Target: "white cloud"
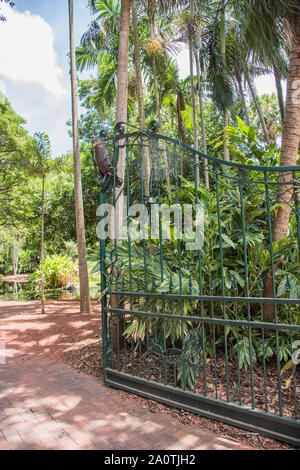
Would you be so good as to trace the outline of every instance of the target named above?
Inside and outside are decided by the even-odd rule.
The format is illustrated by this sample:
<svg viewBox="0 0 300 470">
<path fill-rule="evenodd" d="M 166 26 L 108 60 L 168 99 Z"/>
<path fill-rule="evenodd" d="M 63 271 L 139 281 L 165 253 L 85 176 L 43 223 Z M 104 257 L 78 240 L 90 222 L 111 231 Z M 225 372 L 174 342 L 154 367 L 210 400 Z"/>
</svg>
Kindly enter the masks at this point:
<svg viewBox="0 0 300 470">
<path fill-rule="evenodd" d="M 54 35 L 51 26 L 43 20 L 40 16 L 31 14 L 30 12 L 20 13 L 4 4 L 2 8 L 4 14 L 7 18 L 7 22 L 1 24 L 0 31 L 0 75 L 16 82 L 35 83 L 41 84 L 47 91 L 58 98 L 63 97 L 66 93 L 61 83 L 63 72 L 57 64 L 57 56 L 54 49 Z"/>
<path fill-rule="evenodd" d="M 276 89 L 274 76 L 271 74 L 269 74 L 255 79 L 255 84 L 259 95 L 276 93 Z"/>
</svg>

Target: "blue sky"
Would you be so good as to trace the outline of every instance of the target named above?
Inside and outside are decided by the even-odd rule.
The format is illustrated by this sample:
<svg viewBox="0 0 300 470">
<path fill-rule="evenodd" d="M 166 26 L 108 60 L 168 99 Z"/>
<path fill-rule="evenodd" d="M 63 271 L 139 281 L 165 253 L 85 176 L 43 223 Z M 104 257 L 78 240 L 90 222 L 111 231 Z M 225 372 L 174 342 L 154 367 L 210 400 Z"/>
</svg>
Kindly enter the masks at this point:
<svg viewBox="0 0 300 470">
<path fill-rule="evenodd" d="M 27 120 L 26 127 L 32 136 L 37 131 L 47 132 L 51 140 L 54 157 L 67 152 L 72 148 L 72 143 L 67 131 L 66 123 L 71 115 L 69 68 L 67 55 L 69 50 L 68 17 L 68 0 L 15 0 L 16 6 L 11 10 L 7 5 L 1 5 L 1 11 L 7 16 L 8 22 L 0 24 L 0 90 L 4 92 L 15 110 L 19 114 Z M 86 5 L 87 0 L 74 0 L 74 13 L 75 39 L 77 45 L 92 18 Z M 256 83 L 259 93 L 271 92 L 275 90 L 273 76 L 260 78 Z M 182 77 L 186 76 L 189 69 L 187 52 L 185 49 L 178 58 Z"/>
<path fill-rule="evenodd" d="M 67 132 L 66 122 L 71 117 L 71 111 L 68 54 L 69 46 L 68 23 L 68 0 L 15 0 L 16 5 L 11 12 L 4 5 L 1 11 L 5 11 L 8 21 L 0 25 L 0 88 L 6 95 L 17 113 L 27 120 L 26 127 L 32 135 L 35 131 L 43 131 L 49 134 L 54 155 L 59 155 L 71 149 L 72 142 Z M 82 34 L 86 30 L 91 18 L 89 11 L 86 7 L 86 0 L 74 0 L 74 5 L 76 44 L 78 44 Z"/>
</svg>

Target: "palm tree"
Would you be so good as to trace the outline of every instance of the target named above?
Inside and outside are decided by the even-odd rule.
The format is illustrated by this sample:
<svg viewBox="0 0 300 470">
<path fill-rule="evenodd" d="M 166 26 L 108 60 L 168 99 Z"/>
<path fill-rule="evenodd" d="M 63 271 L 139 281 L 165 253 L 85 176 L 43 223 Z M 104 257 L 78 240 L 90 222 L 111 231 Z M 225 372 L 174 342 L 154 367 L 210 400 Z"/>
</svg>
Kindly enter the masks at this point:
<svg viewBox="0 0 300 470">
<path fill-rule="evenodd" d="M 86 260 L 86 248 L 85 227 L 83 203 L 81 175 L 80 154 L 79 141 L 78 118 L 78 106 L 77 83 L 75 56 L 73 9 L 73 0 L 68 0 L 69 4 L 69 22 L 70 44 L 71 74 L 72 104 L 73 143 L 74 182 L 76 219 L 76 226 L 78 253 L 80 290 L 80 314 L 87 315 L 91 313 L 91 307 L 89 289 L 88 267 Z"/>
<path fill-rule="evenodd" d="M 198 95 L 200 114 L 201 125 L 202 147 L 204 154 L 207 154 L 206 127 L 205 126 L 204 106 L 203 97 L 201 75 L 200 56 L 199 51 L 202 45 L 202 33 L 203 35 L 202 27 L 203 27 L 201 23 L 201 30 L 195 45 L 195 59 L 197 78 Z M 208 190 L 210 186 L 209 177 L 209 168 L 207 159 L 204 159 L 204 172 L 205 186 Z M 198 10 L 201 17 L 201 11 L 202 5 L 198 5 Z"/>
<path fill-rule="evenodd" d="M 245 45 L 248 52 L 246 60 L 252 57 L 255 63 L 260 64 L 274 74 L 277 95 L 282 121 L 284 120 L 285 106 L 281 80 L 287 77 L 287 58 L 289 54 L 289 45 L 287 39 L 278 23 L 271 23 L 269 17 L 262 17 L 265 23 L 261 30 L 261 33 L 255 36 L 249 25 L 258 27 L 253 22 L 253 12 L 251 15 L 250 23 L 248 22 L 250 9 L 241 8 L 239 19 L 242 25 L 241 36 L 241 41 Z M 259 5 L 260 11 L 264 15 L 267 5 Z M 281 0 L 278 2 L 279 8 L 282 8 L 284 2 Z M 293 5 L 294 1 L 287 0 L 287 4 Z M 256 21 L 259 16 L 255 13 Z M 268 32 L 266 30 L 267 26 Z"/>
<path fill-rule="evenodd" d="M 37 158 L 37 162 L 33 169 L 34 173 L 42 178 L 41 208 L 41 304 L 42 314 L 46 313 L 45 312 L 44 281 L 44 224 L 45 202 L 45 182 L 47 173 L 51 171 L 53 167 L 52 162 L 50 159 L 51 155 L 51 150 L 50 143 L 49 139 L 47 135 L 42 133 L 35 133 L 36 142 Z"/>
<path fill-rule="evenodd" d="M 161 52 L 163 47 L 161 41 L 157 39 L 158 32 L 157 27 L 155 20 L 155 14 L 157 6 L 157 0 L 148 0 L 146 3 L 146 8 L 148 13 L 150 25 L 150 39 L 147 46 L 147 54 L 150 55 L 152 72 L 153 76 L 155 97 L 156 109 L 157 116 L 160 129 L 160 133 L 163 133 L 163 124 L 162 119 L 160 97 L 159 93 L 158 78 L 157 70 L 156 55 L 157 51 Z M 165 142 L 163 142 L 163 152 L 164 162 L 166 177 L 167 189 L 169 197 L 171 196 L 171 189 L 169 171 L 169 167 L 167 155 Z"/>
<path fill-rule="evenodd" d="M 141 50 L 139 36 L 138 20 L 136 4 L 136 0 L 132 0 L 132 19 L 133 35 L 134 51 L 133 55 L 135 72 L 136 86 L 136 91 L 138 104 L 139 114 L 139 122 L 140 128 L 145 130 L 146 128 L 144 101 L 143 82 L 142 78 L 141 57 Z M 144 178 L 144 186 L 145 196 L 149 197 L 151 166 L 149 147 L 144 145 L 142 148 L 143 156 Z"/>
<path fill-rule="evenodd" d="M 63 165 L 63 160 L 52 160 L 51 155 L 51 147 L 48 135 L 44 133 L 35 133 L 34 138 L 35 138 L 33 156 L 32 160 L 28 162 L 23 162 L 24 167 L 31 175 L 39 177 L 42 181 L 41 198 L 41 313 L 45 315 L 45 302 L 44 289 L 45 285 L 44 276 L 44 230 L 45 222 L 44 224 L 45 206 L 45 188 L 46 178 L 49 173 L 54 171 Z"/>
<path fill-rule="evenodd" d="M 201 77 L 201 73 L 199 56 L 199 52 L 196 48 L 195 55 L 195 59 L 197 75 L 198 96 L 200 112 L 201 127 L 202 143 L 202 147 L 203 153 L 207 155 L 207 151 L 206 130 L 205 126 L 204 105 L 202 87 Z M 209 175 L 209 171 L 208 160 L 204 158 L 204 172 L 205 186 L 208 190 L 210 188 Z"/>
<path fill-rule="evenodd" d="M 229 51 L 230 62 L 236 83 L 239 97 L 243 106 L 243 116 L 239 116 L 244 119 L 247 125 L 250 126 L 250 120 L 246 100 L 244 85 L 245 78 L 244 75 L 245 64 L 247 64 L 245 57 L 246 54 L 244 44 L 242 40 L 240 27 L 235 25 L 231 29 L 231 39 L 228 45 Z"/>
<path fill-rule="evenodd" d="M 118 68 L 117 73 L 117 87 L 116 110 L 116 122 L 126 123 L 128 110 L 128 65 L 129 53 L 130 31 L 130 22 L 131 0 L 121 0 L 121 6 L 119 28 Z M 124 205 L 124 187 L 125 177 L 126 155 L 126 150 L 124 145 L 124 141 L 120 140 L 119 143 L 120 148 L 118 157 L 117 174 L 123 182 L 120 188 L 116 188 L 116 193 L 115 195 L 116 201 L 115 205 L 116 217 L 112 222 L 111 233 L 111 239 L 116 241 L 116 244 L 120 244 L 119 236 Z M 120 344 L 121 338 L 124 331 L 123 324 L 118 320 L 112 324 L 113 336 Z M 112 307 L 118 308 L 119 304 L 119 296 L 114 296 L 112 300 Z M 119 277 L 121 274 L 121 268 L 119 268 Z"/>
<path fill-rule="evenodd" d="M 119 28 L 119 36 L 118 41 L 119 45 L 118 52 L 117 87 L 116 121 L 117 122 L 127 122 L 127 113 L 128 91 L 128 60 L 129 52 L 130 30 L 130 14 L 131 0 L 122 0 L 121 5 Z M 125 162 L 121 162 L 124 169 L 120 172 L 118 168 L 121 179 L 124 180 Z"/>
<path fill-rule="evenodd" d="M 98 64 L 101 55 L 109 55 L 117 62 L 120 18 L 121 6 L 119 0 L 104 0 L 100 2 L 93 0 L 88 0 L 88 4 L 92 13 L 95 17 L 87 30 L 82 36 L 80 44 L 76 49 L 76 59 L 77 69 L 81 71 L 95 68 Z"/>
<path fill-rule="evenodd" d="M 269 145 L 271 141 L 262 109 L 261 108 L 254 82 L 254 78 L 272 72 L 272 65 L 274 61 L 283 63 L 280 48 L 276 47 L 270 52 L 266 47 L 264 51 L 260 48 L 259 53 L 253 54 L 243 39 L 243 33 L 240 24 L 236 25 L 234 24 L 230 29 L 230 40 L 227 46 L 228 49 L 229 63 L 233 71 L 238 88 L 239 94 L 242 101 L 247 125 L 250 126 L 250 123 L 242 81 L 246 81 L 258 116 L 260 121 L 265 142 Z"/>
<path fill-rule="evenodd" d="M 280 71 L 280 70 L 276 64 L 273 64 L 273 67 L 275 82 L 277 93 L 278 101 L 281 117 L 282 122 L 284 121 L 285 111 L 285 106 L 283 93 L 282 84 L 281 82 L 283 77 L 285 77 Z"/>
<path fill-rule="evenodd" d="M 174 60 L 167 56 L 166 67 L 161 67 L 160 73 L 161 83 L 161 101 L 163 106 L 167 102 L 170 108 L 171 106 L 175 114 L 177 122 L 177 134 L 180 141 L 186 143 L 186 137 L 184 124 L 182 116 L 182 112 L 186 109 L 184 97 L 184 82 L 180 79 L 178 67 Z"/>
<path fill-rule="evenodd" d="M 200 57 L 206 67 L 209 86 L 213 103 L 222 115 L 224 129 L 227 128 L 229 120 L 229 110 L 232 106 L 235 98 L 231 64 L 228 59 L 228 44 L 230 36 L 230 27 L 227 27 L 226 18 L 226 8 L 229 5 L 222 0 L 217 9 L 213 8 L 208 8 L 205 20 L 205 29 L 202 35 L 202 45 L 200 49 Z M 226 133 L 224 130 L 224 160 L 230 161 L 229 147 L 229 143 L 227 139 Z"/>
<path fill-rule="evenodd" d="M 155 20 L 155 13 L 157 6 L 156 0 L 147 0 L 146 7 L 149 18 L 150 28 L 150 39 L 147 46 L 147 52 L 151 58 L 151 62 L 154 84 L 155 95 L 156 105 L 156 110 L 160 127 L 162 133 L 162 123 L 160 105 L 160 100 L 159 93 L 157 72 L 156 57 L 156 50 L 160 51 L 162 49 L 161 42 L 157 38 L 157 28 Z"/>
<path fill-rule="evenodd" d="M 276 35 L 280 34 L 283 39 L 289 38 L 290 44 L 289 65 L 288 69 L 286 107 L 283 127 L 280 166 L 295 166 L 297 161 L 300 137 L 300 102 L 297 98 L 297 89 L 299 89 L 300 73 L 299 61 L 300 53 L 300 14 L 299 10 L 300 0 L 270 0 L 263 2 L 256 0 L 248 0 L 244 10 L 244 21 L 245 37 L 251 47 L 255 48 L 257 36 L 272 39 Z M 277 193 L 280 206 L 274 220 L 272 235 L 272 241 L 277 242 L 286 238 L 288 234 L 291 211 L 291 202 L 295 196 L 293 185 L 290 181 L 290 174 L 283 173 L 279 179 Z M 275 282 L 269 272 L 265 281 L 264 296 L 271 298 L 275 296 Z M 264 321 L 274 321 L 274 306 L 271 304 L 264 307 Z M 275 271 L 281 265 L 280 261 L 275 268 Z"/>
<path fill-rule="evenodd" d="M 194 73 L 194 57 L 196 40 L 200 26 L 195 14 L 195 1 L 191 0 L 189 9 L 187 8 L 179 12 L 176 19 L 177 31 L 178 39 L 188 45 L 189 54 L 190 84 L 191 95 L 192 113 L 193 124 L 194 146 L 195 150 L 199 150 L 199 138 L 197 116 Z M 200 181 L 199 160 L 198 154 L 195 158 L 196 166 L 196 178 L 198 185 Z"/>
<path fill-rule="evenodd" d="M 189 54 L 190 74 L 191 94 L 192 104 L 193 118 L 194 140 L 194 146 L 195 150 L 199 150 L 199 141 L 198 130 L 197 113 L 195 93 L 194 72 L 194 54 L 195 22 L 195 4 L 194 0 L 191 0 L 190 7 L 190 23 L 188 23 L 188 34 Z M 200 182 L 200 172 L 198 164 L 199 162 L 199 156 L 197 155 L 195 159 L 196 165 L 196 178 L 198 185 Z"/>
<path fill-rule="evenodd" d="M 119 43 L 118 60 L 117 83 L 116 114 L 116 123 L 120 122 L 127 123 L 128 101 L 128 65 L 129 51 L 130 29 L 130 18 L 131 0 L 122 0 L 121 7 L 119 28 Z M 122 213 L 123 215 L 124 193 L 124 183 L 121 187 L 116 189 L 116 198 L 117 202 L 116 207 L 116 218 L 119 222 Z M 125 148 L 120 148 L 117 169 L 117 173 L 123 182 L 125 181 L 125 167 L 126 153 Z M 116 237 L 118 240 L 119 229 L 119 225 L 117 222 L 116 233 Z"/>
<path fill-rule="evenodd" d="M 115 0 L 105 0 L 101 1 L 89 0 L 88 4 L 92 13 L 96 16 L 88 29 L 82 36 L 80 46 L 76 48 L 76 58 L 77 70 L 82 71 L 97 67 L 97 78 L 94 93 L 91 99 L 98 112 L 104 114 L 106 105 L 111 106 L 116 102 L 116 122 L 127 122 L 128 116 L 128 71 L 130 36 L 130 14 L 131 0 L 125 0 L 121 2 Z M 117 169 L 118 176 L 124 181 L 125 171 L 125 162 L 126 152 L 120 147 Z M 123 184 L 121 188 L 116 188 L 116 207 L 117 219 L 123 212 Z M 111 239 L 118 238 L 119 230 L 119 223 L 116 227 L 112 226 Z"/>
<path fill-rule="evenodd" d="M 252 98 L 253 102 L 255 106 L 261 125 L 263 132 L 264 138 L 269 146 L 271 142 L 269 134 L 267 129 L 266 124 L 260 104 L 257 96 L 257 92 L 251 76 L 247 67 L 245 71 L 245 76 Z"/>
<path fill-rule="evenodd" d="M 120 16 L 121 8 L 120 2 L 116 0 L 104 0 L 100 2 L 93 0 L 88 0 L 88 5 L 92 13 L 95 17 L 85 33 L 81 37 L 80 45 L 76 49 L 76 62 L 77 70 L 81 72 L 92 69 L 97 69 L 97 79 L 94 80 L 93 92 L 90 96 L 90 102 L 99 115 L 100 119 L 105 119 L 107 107 L 111 107 L 115 104 L 116 96 L 118 73 L 117 75 L 118 65 L 119 39 Z"/>
<path fill-rule="evenodd" d="M 225 70 L 227 65 L 226 44 L 226 5 L 225 0 L 221 0 L 220 9 L 220 36 L 221 54 L 222 62 Z M 225 161 L 230 161 L 229 144 L 226 138 L 224 141 L 224 157 Z M 224 128 L 228 127 L 229 122 L 228 109 L 227 107 L 223 107 L 223 114 Z"/>
</svg>

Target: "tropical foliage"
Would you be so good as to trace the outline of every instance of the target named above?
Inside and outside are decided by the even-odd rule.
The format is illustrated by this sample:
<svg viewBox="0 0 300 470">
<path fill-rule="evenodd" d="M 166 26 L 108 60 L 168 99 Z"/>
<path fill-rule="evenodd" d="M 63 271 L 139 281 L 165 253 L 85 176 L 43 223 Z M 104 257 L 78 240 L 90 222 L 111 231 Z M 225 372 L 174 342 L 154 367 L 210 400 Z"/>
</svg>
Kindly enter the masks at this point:
<svg viewBox="0 0 300 470">
<path fill-rule="evenodd" d="M 76 62 L 78 74 L 86 70 L 93 74 L 89 79 L 79 80 L 78 95 L 84 111 L 79 119 L 80 148 L 61 159 L 51 157 L 49 138 L 43 132 L 31 137 L 24 127 L 25 121 L 15 113 L 7 99 L 0 92 L 0 228 L 6 232 L 1 241 L 0 262 L 1 275 L 12 272 L 16 263 L 14 254 L 18 248 L 18 271 L 35 271 L 34 279 L 43 281 L 43 259 L 45 251 L 45 287 L 63 286 L 74 274 L 74 252 L 72 261 L 65 257 L 66 243 L 75 247 L 77 206 L 75 202 L 72 156 L 78 171 L 80 162 L 85 230 L 88 251 L 96 261 L 95 271 L 99 271 L 96 211 L 99 191 L 90 156 L 90 141 L 99 136 L 99 130 L 112 131 L 118 115 L 135 126 L 145 128 L 154 120 L 159 122 L 160 132 L 205 152 L 218 158 L 250 166 L 289 166 L 299 164 L 300 116 L 299 104 L 293 100 L 294 84 L 299 82 L 300 13 L 298 0 L 285 0 L 170 1 L 150 0 L 119 1 L 113 0 L 88 0 L 92 20 L 76 49 Z M 227 292 L 232 294 L 271 297 L 270 282 L 271 260 L 267 247 L 269 234 L 259 209 L 266 204 L 264 187 L 250 183 L 244 195 L 250 278 L 250 292 L 246 292 L 241 223 L 238 215 L 239 193 L 227 182 L 234 176 L 228 168 L 222 183 L 223 256 L 226 268 L 223 273 Z M 291 211 L 291 199 L 282 204 L 281 185 L 272 189 L 270 210 L 277 296 L 299 298 L 299 265 L 297 239 L 299 228 Z M 174 237 L 163 245 L 164 278 L 161 280 L 161 260 L 159 256 L 149 256 L 147 261 L 151 282 L 158 291 L 199 295 L 199 289 L 196 254 L 184 250 L 182 258 L 182 287 L 178 274 L 176 252 L 177 242 Z M 217 203 L 214 183 L 208 176 L 202 184 L 197 174 L 197 196 L 205 207 L 206 237 L 202 254 L 203 276 L 201 289 L 204 295 L 221 295 L 218 222 L 215 216 Z M 240 366 L 250 367 L 248 331 L 242 329 L 237 338 L 235 329 L 218 331 L 216 341 L 220 345 L 228 341 L 233 356 L 239 355 Z M 253 335 L 253 362 L 272 358 L 275 353 L 274 337 L 270 334 L 265 342 Z M 131 245 L 131 269 L 136 282 L 143 289 L 143 247 L 137 242 Z M 193 179 L 181 161 L 179 195 L 182 202 L 193 200 L 195 187 Z M 255 86 L 257 78 L 272 73 L 277 94 L 259 96 Z M 145 333 L 145 323 L 134 321 L 124 334 L 128 338 L 141 339 Z M 128 246 L 125 242 L 118 247 L 123 267 L 123 283 L 128 285 Z M 165 203 L 176 203 L 170 178 L 165 178 L 161 193 Z M 183 78 L 176 55 L 185 49 L 189 59 L 188 70 Z M 199 302 L 183 301 L 184 315 L 199 313 Z M 288 360 L 291 353 L 283 332 L 279 359 Z M 178 340 L 181 334 L 177 322 L 165 334 L 165 339 Z M 145 166 L 145 195 L 149 194 L 150 164 Z M 165 173 L 171 176 L 175 162 L 164 159 Z M 76 74 L 72 66 L 73 105 L 76 101 Z M 76 120 L 73 114 L 71 135 L 77 145 Z M 212 332 L 207 330 L 208 354 L 212 356 Z M 271 306 L 263 317 L 272 322 L 275 316 Z M 122 178 L 126 172 L 125 152 L 121 153 Z M 282 79 L 287 79 L 287 95 L 284 101 Z M 151 241 L 154 254 L 158 254 L 158 241 Z M 290 312 L 295 323 L 298 319 L 294 306 Z M 260 320 L 259 309 L 253 310 L 253 318 Z M 230 307 L 227 315 L 235 316 L 234 308 Z M 254 170 L 249 177 L 254 183 L 256 176 Z M 128 49 L 128 57 L 119 53 Z M 108 246 L 108 258 L 114 248 Z M 145 150 L 144 160 L 150 159 Z M 194 335 L 191 328 L 186 334 Z M 77 172 L 77 185 L 81 182 Z M 290 199 L 295 196 L 290 189 Z"/>
<path fill-rule="evenodd" d="M 45 258 L 43 269 L 44 270 L 45 284 L 45 288 L 54 289 L 64 287 L 73 282 L 78 274 L 77 265 L 76 261 L 73 261 L 69 258 L 65 256 L 61 255 L 55 255 Z M 31 281 L 38 286 L 40 285 L 42 276 L 42 271 L 41 267 L 31 274 Z"/>
</svg>

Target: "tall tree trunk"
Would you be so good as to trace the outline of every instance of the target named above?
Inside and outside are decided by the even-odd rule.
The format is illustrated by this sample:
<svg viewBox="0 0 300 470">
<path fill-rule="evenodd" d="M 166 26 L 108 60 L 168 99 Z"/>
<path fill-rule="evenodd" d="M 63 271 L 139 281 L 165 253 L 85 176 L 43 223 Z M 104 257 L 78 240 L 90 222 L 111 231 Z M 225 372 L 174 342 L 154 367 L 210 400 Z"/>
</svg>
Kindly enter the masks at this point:
<svg viewBox="0 0 300 470">
<path fill-rule="evenodd" d="M 116 109 L 116 122 L 127 122 L 128 104 L 128 61 L 129 49 L 130 27 L 130 12 L 131 0 L 122 0 L 121 5 L 120 27 L 119 36 L 118 66 L 117 90 Z M 119 169 L 118 167 L 119 174 L 122 180 L 124 179 L 125 171 L 125 160 L 121 163 L 119 159 Z"/>
<path fill-rule="evenodd" d="M 183 94 L 180 92 L 177 93 L 176 108 L 176 113 L 178 128 L 178 137 L 181 142 L 186 143 L 186 138 L 184 124 L 182 117 L 181 111 L 183 111 L 186 109 L 185 106 Z"/>
<path fill-rule="evenodd" d="M 160 130 L 163 135 L 163 126 L 161 114 L 159 93 L 157 73 L 156 60 L 154 51 L 151 55 L 151 60 L 152 68 L 154 83 L 155 94 L 156 104 L 156 108 Z M 162 144 L 163 146 L 163 152 L 164 164 L 166 176 L 167 189 L 169 197 L 171 197 L 171 187 L 170 182 L 169 167 L 166 148 L 166 144 L 163 140 Z M 151 0 L 150 5 L 150 15 L 149 13 L 150 21 L 150 38 L 154 39 L 156 34 L 155 15 L 153 2 Z"/>
<path fill-rule="evenodd" d="M 281 116 L 282 122 L 284 122 L 285 110 L 285 106 L 283 92 L 281 80 L 281 75 L 277 68 L 275 64 L 274 63 L 273 68 L 274 74 L 276 87 L 278 100 L 279 107 Z"/>
<path fill-rule="evenodd" d="M 198 92 L 200 112 L 201 125 L 202 141 L 202 145 L 203 153 L 207 155 L 206 130 L 205 125 L 204 106 L 203 99 L 201 79 L 200 62 L 199 59 L 198 52 L 197 50 L 195 53 L 195 58 L 197 74 Z M 208 160 L 204 158 L 204 170 L 205 186 L 208 190 L 210 186 L 209 179 L 209 169 Z"/>
<path fill-rule="evenodd" d="M 189 31 L 189 53 L 190 75 L 191 93 L 192 105 L 193 121 L 194 143 L 194 147 L 197 152 L 199 148 L 198 135 L 198 131 L 197 114 L 195 94 L 194 73 L 194 43 L 192 33 L 192 31 Z M 195 155 L 196 171 L 196 176 L 197 184 L 200 184 L 200 178 L 199 159 L 199 155 Z M 191 16 L 193 20 L 195 10 L 195 4 L 194 0 L 191 0 Z"/>
<path fill-rule="evenodd" d="M 128 105 L 128 63 L 129 49 L 130 27 L 130 16 L 131 0 L 122 0 L 121 5 L 119 40 L 118 63 L 117 93 L 116 106 L 116 122 L 127 123 Z M 123 182 L 122 186 L 120 188 L 116 188 L 116 214 L 117 226 L 115 229 L 116 239 L 118 240 L 123 213 L 124 201 L 125 164 L 126 158 L 126 149 L 121 147 L 124 142 L 120 141 L 119 157 L 117 167 L 117 173 Z M 111 231 L 114 231 L 113 226 Z"/>
<path fill-rule="evenodd" d="M 15 276 L 17 274 L 18 270 L 18 261 L 19 249 L 16 238 L 15 240 L 14 238 L 13 247 L 13 275 Z"/>
<path fill-rule="evenodd" d="M 286 109 L 283 128 L 280 165 L 284 167 L 289 166 L 295 166 L 297 163 L 298 152 L 300 139 L 300 17 L 298 17 L 297 29 L 294 36 L 289 61 L 289 69 L 287 83 L 287 90 Z M 288 235 L 290 218 L 292 209 L 291 207 L 293 197 L 298 197 L 294 192 L 294 188 L 292 182 L 292 176 L 291 172 L 284 172 L 279 179 L 278 191 L 278 202 L 281 206 L 279 209 L 274 221 L 272 233 L 273 242 L 277 242 L 287 237 Z M 264 289 L 264 297 L 269 298 L 273 298 L 273 282 L 271 274 L 267 274 Z M 274 304 L 264 305 L 264 320 L 268 322 L 272 322 L 274 318 Z M 275 266 L 275 270 L 278 269 L 283 260 L 282 260 Z"/>
<path fill-rule="evenodd" d="M 221 52 L 222 62 L 225 69 L 227 64 L 226 51 L 226 7 L 225 0 L 221 0 L 221 4 L 220 9 L 221 13 L 220 36 Z M 224 132 L 224 161 L 230 161 L 230 156 L 229 143 L 226 137 L 226 135 Z M 227 128 L 229 124 L 229 120 L 228 109 L 223 109 L 223 122 L 224 128 Z"/>
<path fill-rule="evenodd" d="M 45 284 L 44 275 L 44 225 L 45 203 L 45 175 L 43 175 L 42 180 L 42 185 L 41 216 L 41 313 L 45 315 L 45 301 L 44 288 Z"/>
<path fill-rule="evenodd" d="M 13 282 L 13 297 L 14 301 L 16 301 L 17 303 L 18 299 L 18 284 L 17 282 Z"/>
<path fill-rule="evenodd" d="M 155 53 L 156 52 L 152 52 L 151 55 L 151 61 L 154 83 L 155 94 L 156 104 L 156 109 L 161 131 L 162 133 L 162 123 L 160 107 L 160 102 L 158 85 L 157 72 Z M 156 34 L 155 15 L 154 8 L 154 4 L 153 0 L 149 1 L 150 12 L 149 10 L 150 30 L 150 39 L 152 40 L 155 38 Z"/>
<path fill-rule="evenodd" d="M 134 62 L 136 82 L 136 89 L 138 105 L 139 113 L 139 124 L 141 129 L 145 130 L 146 126 L 144 104 L 144 99 L 143 86 L 141 64 L 140 49 L 140 45 L 137 14 L 136 5 L 136 0 L 132 0 L 132 22 L 133 30 L 134 52 Z M 149 197 L 150 176 L 151 172 L 151 167 L 150 154 L 148 144 L 142 147 L 143 156 L 144 176 L 144 180 L 145 196 Z"/>
<path fill-rule="evenodd" d="M 130 29 L 130 22 L 131 0 L 122 0 L 121 5 L 119 39 L 118 62 L 117 94 L 116 107 L 116 122 L 127 123 L 128 113 L 128 67 L 129 51 Z M 116 237 L 116 242 L 119 247 L 122 243 L 119 238 L 123 215 L 124 207 L 124 190 L 125 178 L 126 154 L 125 141 L 121 138 L 118 143 L 120 147 L 117 168 L 117 173 L 123 182 L 121 187 L 116 189 L 116 202 L 115 207 L 116 219 L 116 227 L 114 227 L 114 220 L 112 224 L 112 233 L 111 238 Z M 124 332 L 124 323 L 118 315 L 117 320 L 113 320 L 112 325 L 113 348 L 123 345 L 122 336 Z M 119 308 L 119 296 L 112 296 L 111 303 L 112 308 Z M 121 277 L 121 269 L 119 266 L 119 277 Z"/>
<path fill-rule="evenodd" d="M 251 79 L 248 70 L 245 74 L 246 79 L 252 98 L 259 117 L 265 140 L 269 146 L 271 142 L 269 135 L 266 125 L 266 124 L 261 107 L 259 103 L 253 83 Z"/>
<path fill-rule="evenodd" d="M 250 128 L 250 120 L 248 111 L 247 106 L 245 95 L 242 82 L 242 78 L 240 72 L 241 71 L 237 69 L 235 73 L 236 79 L 236 81 L 238 85 L 239 94 L 240 94 L 243 105 L 245 116 L 246 123 Z"/>
<path fill-rule="evenodd" d="M 14 277 L 16 274 L 16 260 L 15 262 L 16 256 L 16 244 L 14 239 L 13 246 L 13 273 L 12 273 Z"/>
<path fill-rule="evenodd" d="M 76 220 L 76 226 L 78 253 L 80 289 L 80 314 L 87 315 L 91 313 L 91 309 L 89 289 L 88 268 L 86 260 L 86 248 L 85 227 L 83 203 L 81 175 L 80 154 L 79 140 L 78 119 L 78 107 L 77 80 L 75 58 L 74 25 L 73 0 L 68 0 L 69 4 L 69 22 L 70 44 L 71 74 L 72 102 L 73 145 L 74 180 Z"/>
</svg>

